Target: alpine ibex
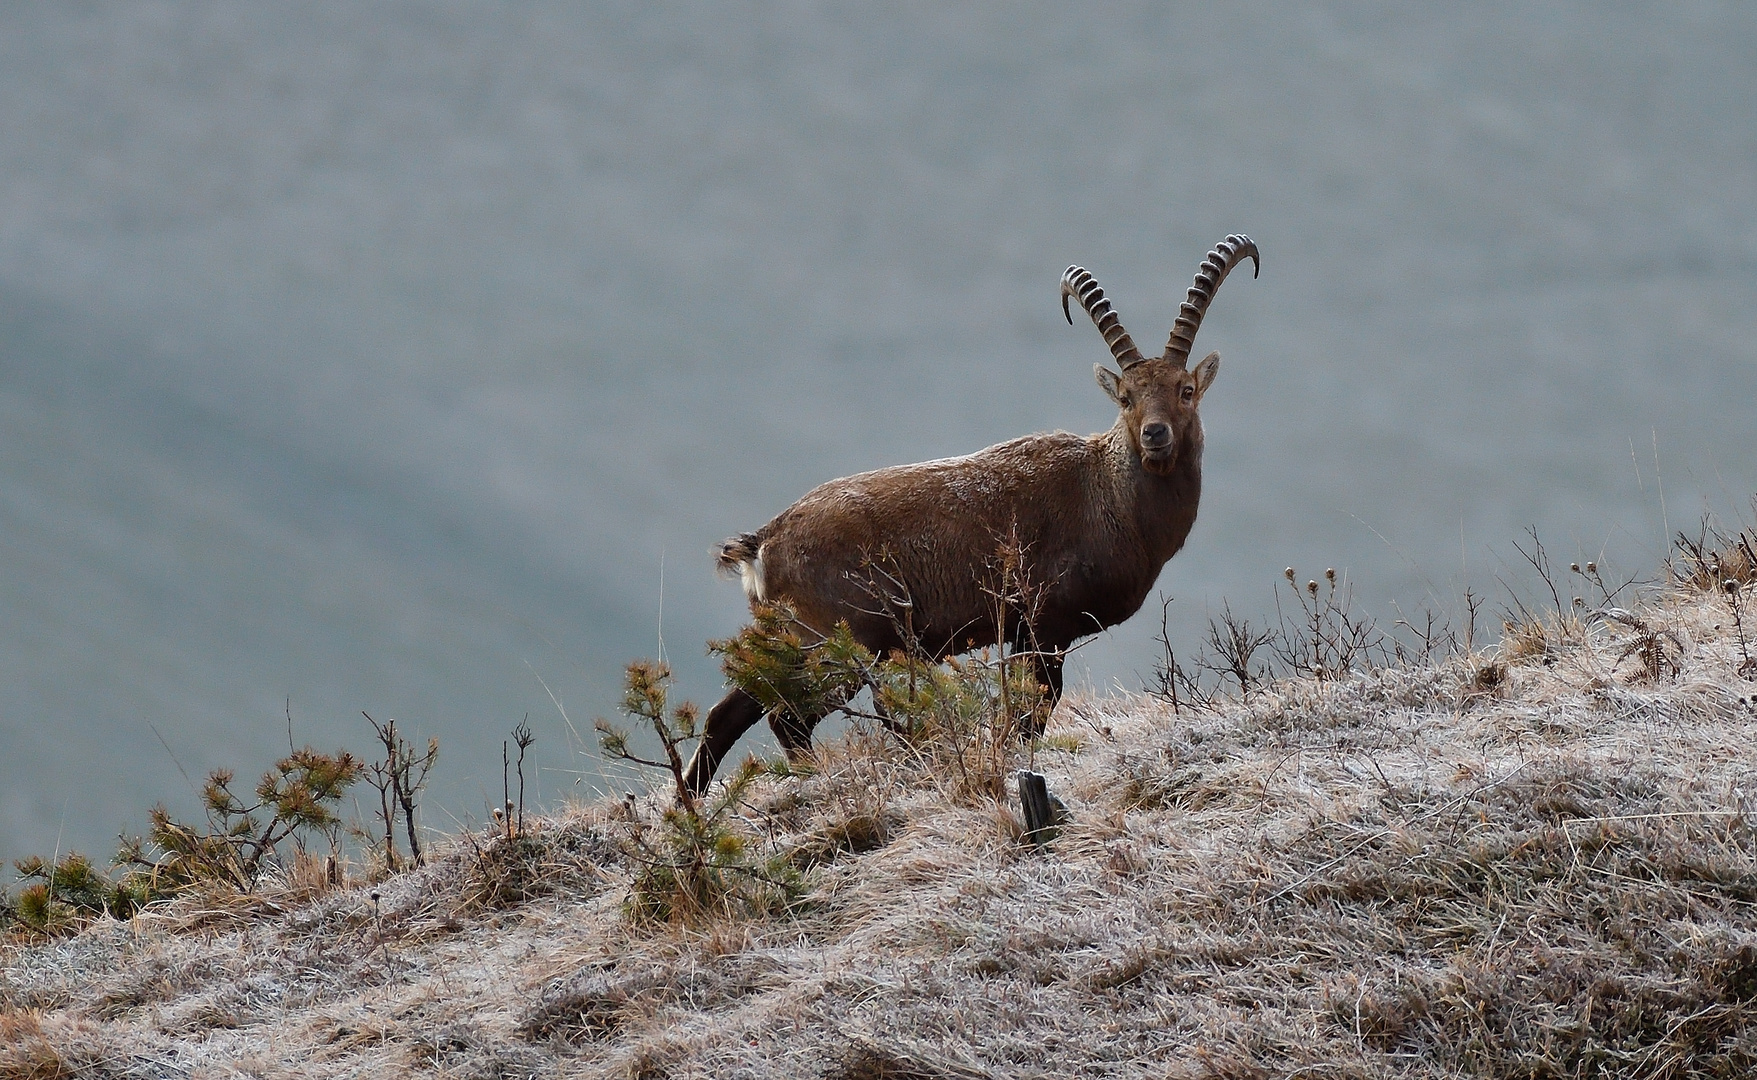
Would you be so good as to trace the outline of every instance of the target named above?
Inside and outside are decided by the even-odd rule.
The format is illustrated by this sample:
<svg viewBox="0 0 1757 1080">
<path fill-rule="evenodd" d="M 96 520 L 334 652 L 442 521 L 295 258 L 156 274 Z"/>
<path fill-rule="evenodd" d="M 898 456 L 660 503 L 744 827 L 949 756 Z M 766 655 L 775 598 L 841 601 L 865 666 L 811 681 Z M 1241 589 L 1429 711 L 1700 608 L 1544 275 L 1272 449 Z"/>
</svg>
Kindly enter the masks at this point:
<svg viewBox="0 0 1757 1080">
<path fill-rule="evenodd" d="M 1111 429 L 1085 438 L 1064 432 L 1029 435 L 961 457 L 881 469 L 821 484 L 759 529 L 724 542 L 717 557 L 721 569 L 740 574 L 750 602 L 786 602 L 802 625 L 823 633 L 845 619 L 859 643 L 881 655 L 908 643 L 936 659 L 983 645 L 1004 644 L 1032 656 L 1051 705 L 1061 694 L 1063 653 L 1074 641 L 1125 620 L 1139 609 L 1165 563 L 1182 547 L 1197 515 L 1204 434 L 1197 407 L 1218 372 L 1218 352 L 1187 369 L 1193 338 L 1220 283 L 1244 257 L 1260 270 L 1258 248 L 1244 235 L 1228 235 L 1203 260 L 1160 358 L 1143 358 L 1091 273 L 1070 265 L 1060 283 L 1064 316 L 1072 323 L 1067 300 L 1077 297 L 1108 344 L 1121 372 L 1095 366 L 1097 382 L 1119 407 Z M 738 738 L 761 718 L 765 709 L 756 698 L 735 687 L 710 712 L 686 780 L 701 791 Z M 1008 610 L 997 620 L 993 569 L 998 549 L 1010 539 L 1017 554 L 1017 575 L 1037 586 L 1031 603 Z M 803 723 L 776 715 L 770 723 L 789 754 L 807 749 L 816 716 Z M 907 599 L 907 620 L 873 603 L 873 566 Z"/>
</svg>

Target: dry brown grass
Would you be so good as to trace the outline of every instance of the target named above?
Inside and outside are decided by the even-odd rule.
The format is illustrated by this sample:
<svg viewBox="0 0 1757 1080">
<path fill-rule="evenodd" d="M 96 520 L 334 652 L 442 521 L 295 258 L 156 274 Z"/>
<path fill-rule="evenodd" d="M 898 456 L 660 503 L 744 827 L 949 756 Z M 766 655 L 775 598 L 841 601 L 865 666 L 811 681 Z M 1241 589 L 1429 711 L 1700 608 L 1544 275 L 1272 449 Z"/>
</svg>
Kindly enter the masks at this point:
<svg viewBox="0 0 1757 1080">
<path fill-rule="evenodd" d="M 1757 529 L 1741 529 L 1730 533 L 1705 518 L 1695 536 L 1681 533 L 1678 538 L 1678 555 L 1672 567 L 1677 583 L 1682 587 L 1697 592 L 1709 592 L 1730 580 L 1742 588 L 1757 583 Z M 1752 499 L 1752 511 L 1757 514 L 1757 498 Z"/>
<path fill-rule="evenodd" d="M 752 836 L 809 873 L 805 902 L 788 913 L 695 929 L 631 924 L 625 916 L 627 807 L 611 801 L 542 820 L 520 837 L 459 836 L 426 867 L 371 885 L 326 889 L 312 866 L 254 897 L 192 896 L 54 943 L 9 947 L 0 970 L 0 1077 L 365 1075 L 932 1078 L 1040 1076 L 1207 1077 L 1731 1077 L 1757 1074 L 1757 685 L 1743 676 L 1725 592 L 1699 592 L 1685 579 L 1630 614 L 1537 628 L 1544 645 L 1330 679 L 1280 682 L 1196 712 L 1148 698 L 1066 701 L 1034 759 L 1075 818 L 1047 850 L 1024 843 L 1015 811 L 925 772 L 937 759 L 868 734 L 824 745 L 813 769 L 762 778 L 740 816 Z M 659 807 L 651 797 L 632 808 L 650 821 Z"/>
<path fill-rule="evenodd" d="M 0 1077 L 4 1080 L 61 1080 L 76 1076 L 73 1066 L 58 1053 L 45 1033 L 40 1014 L 34 1010 L 7 1008 L 0 1012 Z"/>
</svg>

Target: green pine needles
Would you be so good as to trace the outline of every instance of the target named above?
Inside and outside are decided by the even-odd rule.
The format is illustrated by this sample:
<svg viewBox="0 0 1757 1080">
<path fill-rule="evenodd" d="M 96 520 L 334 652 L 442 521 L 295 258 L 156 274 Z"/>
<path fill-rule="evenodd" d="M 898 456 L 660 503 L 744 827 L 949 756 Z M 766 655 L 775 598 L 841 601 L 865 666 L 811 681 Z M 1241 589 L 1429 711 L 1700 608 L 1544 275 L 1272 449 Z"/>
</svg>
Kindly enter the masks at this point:
<svg viewBox="0 0 1757 1080">
<path fill-rule="evenodd" d="M 872 682 L 877 666 L 873 654 L 855 640 L 847 622 L 839 622 L 826 638 L 802 627 L 792 609 L 784 604 L 755 604 L 751 623 L 733 637 L 709 642 L 709 652 L 719 656 L 726 679 L 758 700 L 769 714 L 807 727 L 819 717 L 844 707 L 859 690 Z"/>
<path fill-rule="evenodd" d="M 14 863 L 24 886 L 15 898 L 0 894 L 0 929 L 15 928 L 30 934 L 53 936 L 73 932 L 97 916 L 128 918 L 149 903 L 204 883 L 248 893 L 271 865 L 280 866 L 279 847 L 290 839 L 302 849 L 312 833 L 327 840 L 333 855 L 342 823 L 335 810 L 349 787 L 362 775 L 363 764 L 344 751 L 326 755 L 308 746 L 281 759 L 263 774 L 249 803 L 233 790 L 234 774 L 225 768 L 212 771 L 203 786 L 206 828 L 177 821 L 162 804 L 150 810 L 148 836 L 124 838 L 108 876 L 83 854 L 71 853 L 54 860 L 33 856 Z"/>
<path fill-rule="evenodd" d="M 29 882 L 14 900 L 0 896 L 0 906 L 11 910 L 0 911 L 0 925 L 11 922 L 38 934 L 52 936 L 73 931 L 89 919 L 107 914 L 126 919 L 157 896 L 148 877 L 138 874 L 126 874 L 114 882 L 82 855 L 72 852 L 53 862 L 33 856 L 15 862 L 21 881 Z"/>
<path fill-rule="evenodd" d="M 130 866 L 173 888 L 203 881 L 218 881 L 249 892 L 282 843 L 291 838 L 302 844 L 305 834 L 316 833 L 335 849 L 343 823 L 334 810 L 346 792 L 363 774 L 364 764 L 344 750 L 328 755 L 307 746 L 279 760 L 261 776 L 250 803 L 232 789 L 234 774 L 226 768 L 210 772 L 202 789 L 207 828 L 177 822 L 162 804 L 149 811 L 149 838 L 125 840 L 116 863 Z M 160 854 L 148 855 L 149 846 Z"/>
<path fill-rule="evenodd" d="M 729 681 L 757 699 L 771 717 L 809 729 L 819 717 L 837 709 L 857 720 L 876 720 L 928 779 L 968 806 L 1005 800 L 1007 778 L 1023 753 L 1019 733 L 1033 730 L 1046 699 L 1027 656 L 990 649 L 942 662 L 902 652 L 880 659 L 857 642 L 846 622 L 822 636 L 802 626 L 787 605 L 757 605 L 752 622 L 733 637 L 709 643 Z M 759 917 L 795 906 L 804 890 L 797 860 L 739 823 L 751 785 L 766 769 L 755 757 L 747 757 L 726 781 L 697 796 L 684 781 L 691 745 L 703 736 L 696 706 L 669 703 L 670 670 L 662 663 L 638 660 L 627 667 L 622 712 L 658 739 L 658 752 L 638 753 L 628 733 L 604 720 L 596 722 L 604 757 L 660 771 L 668 777 L 675 797 L 654 823 L 638 815 L 630 801 L 626 852 L 637 867 L 627 907 L 633 919 L 699 925 L 732 917 Z M 775 765 L 782 774 L 802 768 L 799 762 Z M 855 699 L 868 690 L 867 707 Z"/>
</svg>

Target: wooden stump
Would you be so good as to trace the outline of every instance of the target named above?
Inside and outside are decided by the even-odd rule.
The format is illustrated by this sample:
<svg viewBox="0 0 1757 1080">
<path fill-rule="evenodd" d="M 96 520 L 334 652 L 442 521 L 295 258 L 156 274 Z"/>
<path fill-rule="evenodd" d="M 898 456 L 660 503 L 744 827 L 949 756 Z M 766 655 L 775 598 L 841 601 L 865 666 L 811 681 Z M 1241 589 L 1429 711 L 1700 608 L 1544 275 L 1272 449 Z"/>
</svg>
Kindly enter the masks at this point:
<svg viewBox="0 0 1757 1080">
<path fill-rule="evenodd" d="M 1054 839 L 1061 826 L 1071 820 L 1064 804 L 1048 791 L 1046 779 L 1042 774 L 1023 768 L 1017 772 L 1018 789 L 1025 825 L 1024 839 L 1040 847 Z"/>
</svg>

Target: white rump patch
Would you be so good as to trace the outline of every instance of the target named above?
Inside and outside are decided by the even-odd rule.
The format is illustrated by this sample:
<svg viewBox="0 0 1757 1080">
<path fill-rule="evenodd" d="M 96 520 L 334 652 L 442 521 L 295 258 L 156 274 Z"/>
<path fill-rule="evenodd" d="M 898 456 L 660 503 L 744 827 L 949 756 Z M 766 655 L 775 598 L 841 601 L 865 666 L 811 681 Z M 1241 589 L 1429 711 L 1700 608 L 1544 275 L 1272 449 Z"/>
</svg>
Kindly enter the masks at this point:
<svg viewBox="0 0 1757 1080">
<path fill-rule="evenodd" d="M 742 587 L 748 599 L 752 602 L 762 602 L 766 600 L 766 593 L 763 576 L 763 567 L 759 549 L 757 557 L 739 563 Z"/>
</svg>

